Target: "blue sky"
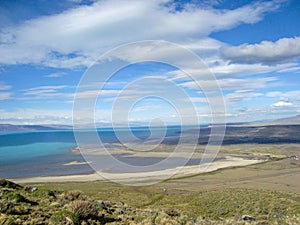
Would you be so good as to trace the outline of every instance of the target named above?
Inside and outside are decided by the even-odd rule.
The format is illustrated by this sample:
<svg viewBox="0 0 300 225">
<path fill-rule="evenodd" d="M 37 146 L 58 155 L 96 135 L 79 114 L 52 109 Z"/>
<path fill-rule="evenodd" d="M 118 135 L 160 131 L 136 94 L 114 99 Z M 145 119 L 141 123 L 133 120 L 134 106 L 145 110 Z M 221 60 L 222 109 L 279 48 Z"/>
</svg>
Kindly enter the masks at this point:
<svg viewBox="0 0 300 225">
<path fill-rule="evenodd" d="M 300 114 L 300 2 L 296 0 L 254 1 L 243 0 L 239 1 L 216 0 L 188 1 L 155 0 L 151 1 L 123 0 L 74 0 L 58 1 L 36 0 L 1 0 L 0 5 L 0 123 L 23 124 L 72 124 L 73 101 L 77 86 L 85 71 L 105 52 L 124 44 L 146 40 L 163 40 L 173 42 L 197 54 L 215 76 L 221 89 L 226 107 L 226 119 L 230 122 L 268 120 Z M 205 94 L 194 87 L 193 81 L 177 68 L 161 63 L 140 63 L 125 68 L 115 74 L 106 84 L 95 105 L 95 121 L 104 124 L 109 124 L 112 120 L 112 110 L 115 102 L 122 90 L 139 78 L 155 77 L 173 82 L 188 94 L 190 100 L 195 106 L 201 123 L 211 122 L 211 113 Z M 150 94 L 136 103 L 128 116 L 131 123 L 143 124 L 157 118 L 171 124 L 179 123 L 181 117 L 188 117 L 188 108 L 185 115 L 180 115 L 172 103 Z M 156 90 L 158 83 L 146 83 L 125 93 L 128 99 L 141 90 Z M 95 93 L 80 93 L 83 98 L 88 98 L 90 94 L 98 94 L 99 89 L 95 88 Z M 209 80 L 199 80 L 210 88 Z"/>
</svg>

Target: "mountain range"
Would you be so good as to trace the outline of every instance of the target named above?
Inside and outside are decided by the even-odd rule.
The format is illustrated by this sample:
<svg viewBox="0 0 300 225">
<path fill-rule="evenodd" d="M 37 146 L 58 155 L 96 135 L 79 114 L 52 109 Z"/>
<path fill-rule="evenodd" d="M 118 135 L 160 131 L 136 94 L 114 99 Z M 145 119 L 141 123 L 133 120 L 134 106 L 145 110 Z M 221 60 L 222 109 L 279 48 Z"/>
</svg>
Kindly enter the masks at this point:
<svg viewBox="0 0 300 225">
<path fill-rule="evenodd" d="M 0 124 L 0 132 L 9 132 L 28 131 L 49 130 L 70 130 L 74 128 L 70 125 L 51 124 L 41 125 L 22 125 L 4 124 Z M 260 124 L 265 126 L 272 125 L 299 125 L 300 123 L 300 115 L 299 115 L 291 117 L 283 118 L 267 122 L 259 123 L 255 123 L 256 125 Z M 246 126 L 251 126 L 252 123 L 228 123 L 227 126 L 237 125 Z M 112 124 L 104 124 L 100 123 L 102 124 L 96 124 L 98 128 L 99 127 L 107 127 Z M 81 127 L 83 128 L 92 127 L 95 125 L 87 126 L 85 125 Z M 142 125 L 137 123 L 138 124 L 131 124 L 131 126 L 138 126 Z"/>
</svg>

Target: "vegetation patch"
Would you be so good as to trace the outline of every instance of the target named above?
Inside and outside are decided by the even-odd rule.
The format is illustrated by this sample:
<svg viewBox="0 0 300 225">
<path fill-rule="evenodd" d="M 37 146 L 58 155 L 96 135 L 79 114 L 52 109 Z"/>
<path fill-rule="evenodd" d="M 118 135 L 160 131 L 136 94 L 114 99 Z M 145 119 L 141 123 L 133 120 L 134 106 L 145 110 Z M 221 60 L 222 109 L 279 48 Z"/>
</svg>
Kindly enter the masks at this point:
<svg viewBox="0 0 300 225">
<path fill-rule="evenodd" d="M 98 208 L 96 204 L 94 202 L 86 200 L 74 200 L 76 201 L 72 201 L 68 206 L 68 209 L 74 213 L 78 218 L 83 219 L 91 218 L 94 219 L 98 217 Z"/>
<path fill-rule="evenodd" d="M 55 212 L 50 218 L 50 224 L 57 225 L 69 224 L 73 224 L 75 225 L 79 224 L 79 219 L 76 214 L 70 211 L 66 210 L 62 210 L 58 212 Z"/>
<path fill-rule="evenodd" d="M 40 188 L 40 189 L 35 190 L 37 191 L 32 192 L 32 196 L 37 197 L 47 197 L 45 198 L 50 197 L 55 197 L 55 196 L 54 192 L 48 189 L 44 188 Z"/>
<path fill-rule="evenodd" d="M 83 190 L 70 190 L 73 184 L 68 182 L 57 186 L 62 190 L 58 191 L 46 185 L 29 189 L 25 187 L 21 189 L 13 189 L 4 187 L 0 187 L 0 224 L 15 224 L 19 225 L 28 224 L 113 224 L 192 224 L 251 224 L 255 225 L 262 224 L 299 224 L 300 212 L 300 194 L 296 193 L 238 188 L 218 188 L 214 190 L 188 191 L 150 187 L 129 187 L 105 182 L 101 183 L 77 183 L 76 187 Z M 36 201 L 36 205 L 28 203 L 32 199 Z"/>
<path fill-rule="evenodd" d="M 29 200 L 24 197 L 24 196 L 18 193 L 13 192 L 9 192 L 9 193 L 3 195 L 2 198 L 2 199 L 6 199 L 10 201 L 18 203 L 23 202 L 29 202 Z"/>
</svg>

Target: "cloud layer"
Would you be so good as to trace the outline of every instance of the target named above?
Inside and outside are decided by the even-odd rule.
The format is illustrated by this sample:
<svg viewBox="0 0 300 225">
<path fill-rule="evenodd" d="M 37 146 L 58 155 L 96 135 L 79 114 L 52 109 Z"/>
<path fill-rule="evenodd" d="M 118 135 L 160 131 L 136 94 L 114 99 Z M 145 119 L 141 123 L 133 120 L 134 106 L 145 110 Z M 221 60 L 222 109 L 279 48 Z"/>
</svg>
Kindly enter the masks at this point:
<svg viewBox="0 0 300 225">
<path fill-rule="evenodd" d="M 243 23 L 250 24 L 260 21 L 267 12 L 273 11 L 278 8 L 278 4 L 272 1 L 257 3 L 230 10 L 219 10 L 211 8 L 201 8 L 188 4 L 183 7 L 181 11 L 175 11 L 171 1 L 161 0 L 150 1 L 126 0 L 97 1 L 92 6 L 82 6 L 68 10 L 60 14 L 41 17 L 27 21 L 15 27 L 11 27 L 1 30 L 0 37 L 0 53 L 1 51 L 0 63 L 5 64 L 41 64 L 53 67 L 72 67 L 89 65 L 95 57 L 107 50 L 124 43 L 147 39 L 161 39 L 188 44 L 190 40 L 205 38 L 212 32 L 229 29 Z"/>
<path fill-rule="evenodd" d="M 296 58 L 300 56 L 300 37 L 295 37 L 293 38 L 284 38 L 280 39 L 276 42 L 264 41 L 258 44 L 248 45 L 250 44 L 245 44 L 238 46 L 227 46 L 221 48 L 221 53 L 224 58 L 234 63 L 238 63 L 253 64 L 258 63 L 270 65 L 271 64 L 275 64 L 284 63 Z"/>
<path fill-rule="evenodd" d="M 40 74 L 46 83 L 40 84 L 33 82 L 22 89 L 18 89 L 19 85 L 14 86 L 14 82 L 0 82 L 0 101 L 4 104 L 13 100 L 25 109 L 2 109 L 0 119 L 17 123 L 24 123 L 28 121 L 38 123 L 45 122 L 70 123 L 71 117 L 71 104 L 64 104 L 73 102 L 75 87 L 68 84 L 74 71 L 82 71 L 96 60 L 101 54 L 122 44 L 144 40 L 165 40 L 174 42 L 191 50 L 204 60 L 211 72 L 215 74 L 219 85 L 222 89 L 229 110 L 227 115 L 231 115 L 234 120 L 236 115 L 255 118 L 261 113 L 268 116 L 272 112 L 277 113 L 281 110 L 292 112 L 300 112 L 300 95 L 296 81 L 294 86 L 285 85 L 290 81 L 287 77 L 292 73 L 299 73 L 300 37 L 283 38 L 274 42 L 266 41 L 255 44 L 244 44 L 236 47 L 212 38 L 214 32 L 230 30 L 244 24 L 253 24 L 263 20 L 265 15 L 278 9 L 284 1 L 262 1 L 232 9 L 214 9 L 214 4 L 220 1 L 206 1 L 212 5 L 199 5 L 187 4 L 180 1 L 162 0 L 145 1 L 135 0 L 100 0 L 88 5 L 79 5 L 59 13 L 35 18 L 13 26 L 0 28 L 0 65 L 11 65 L 30 64 L 41 68 L 52 67 L 48 72 Z M 193 80 L 187 79 L 182 71 L 170 71 L 156 74 L 157 76 L 176 83 L 179 87 L 191 94 L 190 100 L 199 108 L 199 115 L 208 115 L 209 111 L 203 111 L 208 103 L 204 95 L 200 93 Z M 118 82 L 106 82 L 106 89 L 101 91 L 104 106 L 111 105 L 117 96 L 128 100 L 142 94 L 149 94 L 147 89 L 135 89 L 126 91 L 120 96 L 121 90 L 129 81 L 125 79 Z M 167 52 L 161 47 L 157 53 L 148 46 L 140 46 L 123 55 L 122 60 L 135 59 L 141 57 L 141 50 L 148 51 L 146 55 L 156 54 L 162 57 L 165 53 L 177 59 L 180 54 Z M 77 98 L 86 100 L 99 94 L 98 87 L 77 92 Z M 137 113 L 149 111 L 160 105 L 148 103 L 133 110 L 136 119 L 141 118 Z M 210 90 L 215 90 L 214 81 L 208 80 L 202 77 L 203 72 L 198 69 L 199 82 Z M 42 110 L 36 109 L 32 106 L 45 102 L 54 104 L 53 110 Z M 110 115 L 109 107 L 98 113 L 100 119 L 107 122 Z M 153 90 L 160 85 L 147 82 L 147 86 Z M 52 68 L 69 68 L 72 70 L 58 70 Z M 66 108 L 66 110 L 54 110 L 59 107 Z M 142 76 L 155 76 L 152 74 L 142 74 Z M 180 7 L 173 2 L 181 2 Z M 154 109 L 162 114 L 160 108 Z M 181 63 L 186 62 L 182 58 Z"/>
</svg>

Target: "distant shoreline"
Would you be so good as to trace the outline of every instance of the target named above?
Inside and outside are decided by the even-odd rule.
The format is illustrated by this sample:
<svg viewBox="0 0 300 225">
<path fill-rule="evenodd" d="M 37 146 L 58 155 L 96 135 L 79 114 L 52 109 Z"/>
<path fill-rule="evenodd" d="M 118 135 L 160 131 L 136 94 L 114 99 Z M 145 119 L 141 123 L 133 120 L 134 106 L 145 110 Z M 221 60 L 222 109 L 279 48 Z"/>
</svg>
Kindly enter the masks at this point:
<svg viewBox="0 0 300 225">
<path fill-rule="evenodd" d="M 20 134 L 0 135 L 0 153 L 0 165 L 0 176 L 10 179 L 21 179 L 27 177 L 61 177 L 76 176 L 79 174 L 93 174 L 93 169 L 84 161 L 94 161 L 91 159 L 84 159 L 80 153 L 73 149 L 67 149 L 71 146 L 77 146 L 72 131 L 68 132 L 53 131 L 49 132 L 37 132 Z M 238 144 L 296 144 L 300 143 L 300 125 L 272 125 L 270 126 L 233 126 L 227 127 L 226 134 L 224 138 L 222 146 L 228 146 Z M 162 143 L 163 148 L 152 152 L 148 155 L 144 155 L 146 152 L 141 151 L 142 155 L 126 149 L 126 152 L 120 152 L 119 143 L 113 142 L 115 138 L 111 132 L 106 132 L 101 135 L 106 138 L 106 142 L 113 147 L 107 147 L 111 153 L 115 155 L 118 160 L 122 156 L 124 162 L 130 165 L 145 166 L 145 164 L 150 165 L 154 164 L 164 157 L 168 157 L 172 149 L 176 145 L 181 134 L 177 129 L 171 129 L 172 133 Z M 202 146 L 206 145 L 210 132 L 209 127 L 201 129 L 198 145 Z M 196 133 L 196 129 L 188 129 L 181 133 L 187 137 Z M 138 162 L 134 161 L 134 157 L 144 157 L 146 163 L 142 165 Z M 199 161 L 196 157 L 187 165 L 190 166 L 197 165 Z M 105 168 L 111 169 L 110 164 Z M 172 168 L 169 166 L 159 169 Z M 147 136 L 147 132 L 143 135 Z M 200 154 L 197 158 L 201 158 Z M 192 174 L 196 173 L 193 170 Z"/>
<path fill-rule="evenodd" d="M 178 170 L 178 173 L 173 177 L 183 177 L 198 174 L 210 172 L 220 169 L 233 167 L 237 167 L 246 166 L 263 162 L 267 160 L 252 159 L 248 159 L 237 157 L 231 157 L 227 156 L 225 159 L 213 162 L 209 165 L 205 164 L 201 166 L 197 165 L 191 166 L 186 166 L 178 168 L 156 171 L 136 173 L 121 173 L 113 175 L 105 173 L 100 173 L 104 176 L 101 176 L 96 172 L 89 174 L 74 175 L 58 176 L 48 176 L 32 177 L 22 178 L 8 179 L 14 182 L 21 183 L 38 183 L 77 182 L 103 181 L 106 181 L 105 176 L 114 177 L 111 181 L 118 182 L 125 182 L 123 181 L 132 182 L 146 182 L 155 179 L 159 179 L 165 177 L 169 174 L 174 172 L 174 170 Z"/>
</svg>

